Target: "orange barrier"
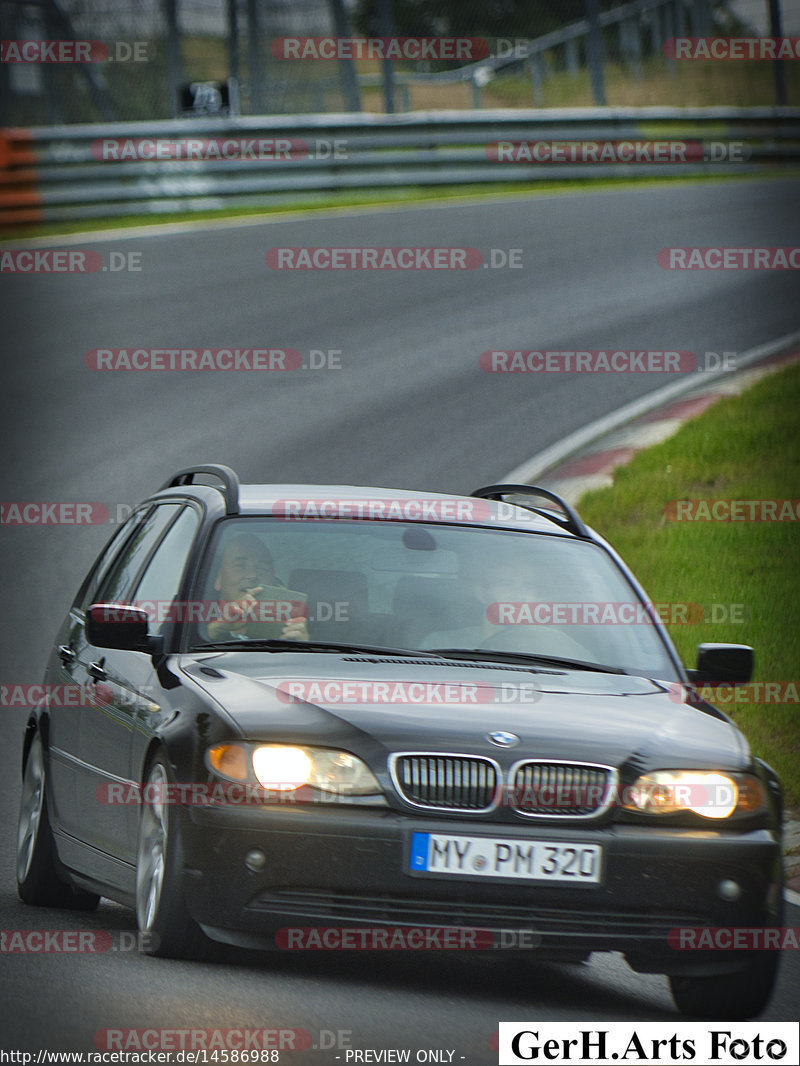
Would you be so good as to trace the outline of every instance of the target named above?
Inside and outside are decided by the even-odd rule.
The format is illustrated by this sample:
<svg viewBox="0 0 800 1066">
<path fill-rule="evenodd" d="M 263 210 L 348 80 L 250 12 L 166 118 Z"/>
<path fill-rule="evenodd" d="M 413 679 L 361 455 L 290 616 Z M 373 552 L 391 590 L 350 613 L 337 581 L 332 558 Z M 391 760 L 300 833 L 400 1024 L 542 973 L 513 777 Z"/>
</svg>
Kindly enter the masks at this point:
<svg viewBox="0 0 800 1066">
<path fill-rule="evenodd" d="M 0 131 L 0 224 L 6 226 L 41 222 L 44 217 L 38 187 L 38 172 L 35 167 L 36 159 L 32 144 L 33 139 L 30 129 L 10 128 Z"/>
</svg>

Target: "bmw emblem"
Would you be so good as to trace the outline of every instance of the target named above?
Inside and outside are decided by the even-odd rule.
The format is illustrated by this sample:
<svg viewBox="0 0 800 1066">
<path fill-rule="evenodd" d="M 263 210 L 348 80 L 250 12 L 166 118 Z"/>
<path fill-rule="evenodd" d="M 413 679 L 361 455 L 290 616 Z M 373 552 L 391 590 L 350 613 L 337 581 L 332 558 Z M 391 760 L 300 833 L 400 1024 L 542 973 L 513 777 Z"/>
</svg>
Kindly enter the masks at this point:
<svg viewBox="0 0 800 1066">
<path fill-rule="evenodd" d="M 515 734 L 503 731 L 497 731 L 487 734 L 487 739 L 492 743 L 500 747 L 508 748 L 513 747 L 520 743 L 520 738 Z"/>
</svg>

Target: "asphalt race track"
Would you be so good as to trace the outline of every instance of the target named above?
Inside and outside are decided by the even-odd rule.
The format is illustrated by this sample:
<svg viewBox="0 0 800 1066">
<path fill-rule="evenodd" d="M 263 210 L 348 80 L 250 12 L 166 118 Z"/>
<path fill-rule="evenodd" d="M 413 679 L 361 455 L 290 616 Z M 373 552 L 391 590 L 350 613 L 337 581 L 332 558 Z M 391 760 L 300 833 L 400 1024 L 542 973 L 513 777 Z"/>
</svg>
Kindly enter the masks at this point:
<svg viewBox="0 0 800 1066">
<path fill-rule="evenodd" d="M 656 259 L 668 247 L 800 247 L 799 184 L 767 181 L 683 184 L 279 220 L 231 227 L 44 242 L 43 247 L 94 250 L 108 265 L 131 262 L 141 269 L 1 276 L 4 389 L 0 395 L 4 443 L 0 499 L 7 501 L 100 501 L 117 517 L 182 466 L 214 460 L 232 465 L 245 481 L 356 483 L 464 492 L 488 483 L 570 432 L 675 378 L 663 373 L 489 374 L 480 367 L 481 352 L 500 350 L 603 350 L 741 352 L 799 328 L 800 289 L 797 270 L 666 270 Z M 617 956 L 596 956 L 589 965 L 539 964 L 494 953 L 284 953 L 273 956 L 228 950 L 215 966 L 159 961 L 136 954 L 131 913 L 105 901 L 95 915 L 35 911 L 17 902 L 13 872 L 22 710 L 3 707 L 0 730 L 8 767 L 1 786 L 3 818 L 0 840 L 0 929 L 104 930 L 114 949 L 101 954 L 0 954 L 2 1048 L 95 1049 L 94 1034 L 107 1028 L 278 1028 L 303 1030 L 315 1051 L 282 1052 L 280 1063 L 345 1063 L 346 1047 L 452 1049 L 454 1064 L 497 1061 L 490 1042 L 499 1020 L 676 1020 L 663 977 L 635 976 Z M 3 525 L 0 543 L 4 591 L 0 683 L 40 682 L 49 645 L 84 572 L 112 531 L 105 525 Z M 466 270 L 275 270 L 264 259 L 273 247 L 475 247 L 488 265 L 512 254 L 520 266 Z M 289 371 L 98 371 L 85 366 L 86 353 L 96 349 L 293 349 L 330 367 Z M 800 962 L 787 951 L 779 987 L 764 1019 L 795 1021 L 800 994 Z M 785 925 L 800 925 L 798 908 L 789 907 Z"/>
</svg>

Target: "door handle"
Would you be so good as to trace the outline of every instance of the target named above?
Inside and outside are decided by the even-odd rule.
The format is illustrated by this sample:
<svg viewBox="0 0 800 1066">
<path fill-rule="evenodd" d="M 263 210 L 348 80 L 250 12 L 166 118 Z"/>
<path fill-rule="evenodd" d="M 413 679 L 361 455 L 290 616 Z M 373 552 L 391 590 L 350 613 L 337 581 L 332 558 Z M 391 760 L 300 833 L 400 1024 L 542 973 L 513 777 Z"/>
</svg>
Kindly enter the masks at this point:
<svg viewBox="0 0 800 1066">
<path fill-rule="evenodd" d="M 104 659 L 100 662 L 93 662 L 88 665 L 87 670 L 88 675 L 97 681 L 103 681 L 107 680 L 107 675 L 103 665 Z"/>
<path fill-rule="evenodd" d="M 66 665 L 76 662 L 76 654 L 70 646 L 66 645 L 60 645 L 57 650 L 62 663 Z"/>
</svg>

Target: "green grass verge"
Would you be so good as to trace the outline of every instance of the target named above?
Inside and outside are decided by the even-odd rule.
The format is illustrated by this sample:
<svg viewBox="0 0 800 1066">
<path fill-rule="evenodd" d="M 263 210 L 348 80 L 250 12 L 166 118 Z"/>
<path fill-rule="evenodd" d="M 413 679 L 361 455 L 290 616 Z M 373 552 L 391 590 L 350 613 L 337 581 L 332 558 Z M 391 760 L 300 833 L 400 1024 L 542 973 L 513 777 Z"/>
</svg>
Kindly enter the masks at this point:
<svg viewBox="0 0 800 1066">
<path fill-rule="evenodd" d="M 607 104 L 613 107 L 659 106 L 684 107 L 726 106 L 731 107 L 774 106 L 776 98 L 773 63 L 758 61 L 721 62 L 712 60 L 675 62 L 671 70 L 660 56 L 642 61 L 642 77 L 618 63 L 605 63 L 604 75 Z M 546 76 L 542 85 L 540 106 L 546 108 L 589 106 L 594 104 L 589 71 L 581 68 L 575 76 L 564 70 L 557 70 L 545 60 Z M 532 89 L 530 76 L 501 75 L 487 85 L 483 94 L 483 106 L 529 107 L 532 103 Z M 800 65 L 784 62 L 787 105 L 796 106 L 800 101 Z"/>
<path fill-rule="evenodd" d="M 694 666 L 698 642 L 750 643 L 756 654 L 755 682 L 794 682 L 800 690 L 800 522 L 761 522 L 669 521 L 664 514 L 668 501 L 682 499 L 797 499 L 800 495 L 800 366 L 792 366 L 767 376 L 741 395 L 720 401 L 704 414 L 686 423 L 673 438 L 637 454 L 629 465 L 618 469 L 612 487 L 587 493 L 578 504 L 583 518 L 619 550 L 655 603 L 743 604 L 744 620 L 667 626 L 687 666 Z M 719 704 L 743 730 L 756 754 L 774 766 L 783 780 L 789 806 L 800 811 L 800 704 Z"/>
</svg>

